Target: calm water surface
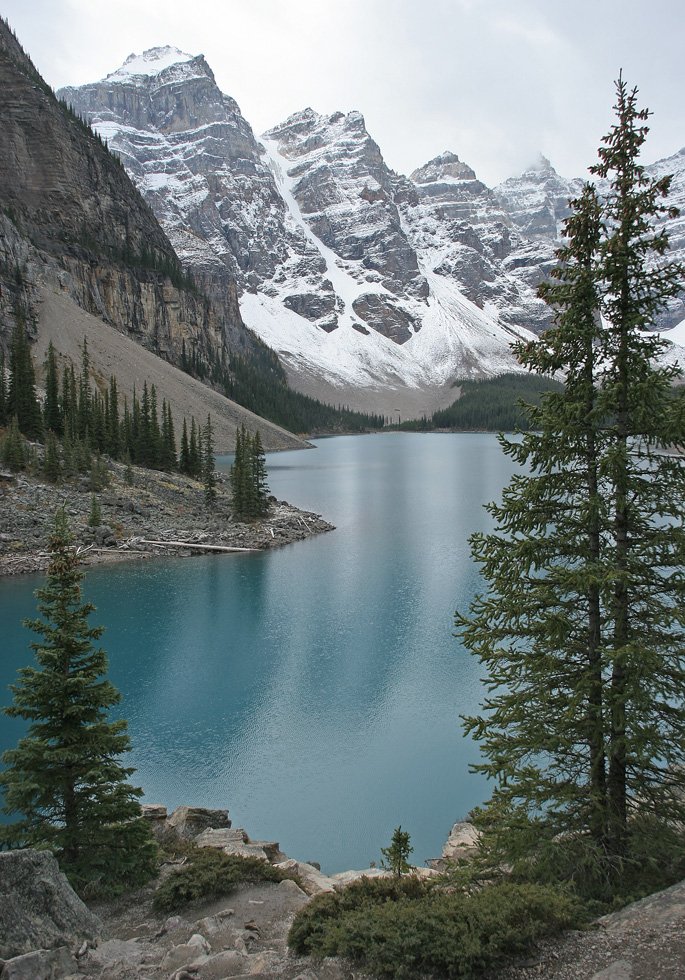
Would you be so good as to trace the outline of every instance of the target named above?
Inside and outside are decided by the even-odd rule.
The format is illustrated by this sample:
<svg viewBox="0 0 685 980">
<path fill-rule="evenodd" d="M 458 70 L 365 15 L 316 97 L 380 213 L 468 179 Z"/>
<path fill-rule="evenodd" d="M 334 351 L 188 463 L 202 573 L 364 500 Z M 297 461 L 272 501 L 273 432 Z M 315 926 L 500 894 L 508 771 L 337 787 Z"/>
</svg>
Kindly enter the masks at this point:
<svg viewBox="0 0 685 980">
<path fill-rule="evenodd" d="M 467 772 L 479 753 L 461 734 L 459 714 L 474 710 L 482 693 L 479 664 L 452 638 L 454 608 L 465 609 L 480 583 L 466 543 L 471 531 L 489 526 L 482 503 L 498 498 L 513 469 L 491 434 L 397 434 L 319 439 L 315 450 L 268 455 L 269 488 L 279 498 L 320 513 L 338 527 L 334 532 L 267 553 L 199 557 L 89 570 L 84 593 L 98 607 L 92 621 L 108 627 L 102 642 L 110 657 L 110 677 L 122 693 L 121 714 L 127 718 L 134 748 L 126 762 L 137 767 L 134 781 L 144 789 L 146 802 L 229 808 L 233 825 L 245 827 L 251 837 L 280 841 L 283 850 L 300 860 L 317 860 L 328 873 L 376 862 L 398 824 L 411 833 L 415 864 L 438 854 L 452 824 L 489 793 L 483 781 Z M 43 580 L 35 576 L 0 581 L 1 691 L 29 659 L 31 634 L 19 626 L 23 617 L 36 615 L 33 591 Z M 0 750 L 15 745 L 23 724 L 1 718 Z"/>
</svg>

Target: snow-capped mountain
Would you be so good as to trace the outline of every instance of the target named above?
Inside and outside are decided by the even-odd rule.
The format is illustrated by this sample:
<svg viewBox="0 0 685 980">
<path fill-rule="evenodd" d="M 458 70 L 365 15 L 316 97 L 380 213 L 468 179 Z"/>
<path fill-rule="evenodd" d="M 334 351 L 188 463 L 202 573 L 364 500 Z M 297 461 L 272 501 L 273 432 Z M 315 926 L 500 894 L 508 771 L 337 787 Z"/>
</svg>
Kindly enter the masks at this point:
<svg viewBox="0 0 685 980">
<path fill-rule="evenodd" d="M 685 148 L 681 148 L 678 152 L 645 168 L 650 177 L 658 179 L 671 174 L 673 178 L 668 199 L 668 205 L 677 208 L 680 212 L 676 216 L 663 219 L 662 224 L 666 224 L 669 236 L 668 260 L 685 263 Z M 659 317 L 659 324 L 662 330 L 670 330 L 685 321 L 685 294 L 670 300 L 666 309 Z M 685 357 L 680 361 L 685 365 Z"/>
<path fill-rule="evenodd" d="M 537 285 L 551 270 L 569 195 L 576 194 L 581 182 L 561 179 L 543 157 L 534 168 L 491 191 L 454 153 L 443 153 L 407 178 L 390 171 L 358 112 L 323 115 L 306 108 L 257 139 L 234 100 L 220 91 L 206 60 L 163 46 L 129 57 L 122 67 L 99 82 L 59 93 L 105 137 L 155 212 L 177 252 L 215 301 L 237 282 L 243 321 L 277 351 L 295 387 L 332 402 L 378 411 L 401 405 L 404 414 L 429 411 L 452 400 L 455 379 L 496 374 L 517 367 L 509 350 L 512 339 L 546 327 L 551 312 L 536 296 Z"/>
<path fill-rule="evenodd" d="M 513 223 L 531 243 L 536 243 L 543 249 L 538 266 L 545 276 L 556 262 L 553 252 L 562 238 L 563 224 L 570 212 L 568 201 L 582 193 L 584 181 L 580 179 L 567 179 L 558 175 L 548 160 L 541 154 L 536 164 L 494 188 L 494 192 Z M 657 179 L 669 175 L 673 177 L 667 204 L 680 210 L 679 215 L 666 217 L 660 222 L 667 225 L 670 245 L 666 261 L 685 262 L 685 147 L 677 153 L 645 167 L 646 177 Z M 685 318 L 685 296 L 669 301 L 667 307 L 658 315 L 658 324 L 662 331 L 668 331 Z M 540 281 L 534 265 L 530 265 L 531 283 Z M 605 181 L 596 180 L 600 194 L 608 189 Z M 518 261 L 518 256 L 514 256 L 513 261 Z M 543 259 L 544 252 L 549 254 Z"/>
<path fill-rule="evenodd" d="M 510 178 L 495 188 L 494 193 L 514 225 L 526 238 L 556 240 L 561 239 L 563 222 L 570 215 L 569 200 L 578 196 L 582 192 L 583 181 L 576 179 L 566 179 L 558 175 L 548 159 L 540 154 L 537 161 L 518 176 Z"/>
</svg>

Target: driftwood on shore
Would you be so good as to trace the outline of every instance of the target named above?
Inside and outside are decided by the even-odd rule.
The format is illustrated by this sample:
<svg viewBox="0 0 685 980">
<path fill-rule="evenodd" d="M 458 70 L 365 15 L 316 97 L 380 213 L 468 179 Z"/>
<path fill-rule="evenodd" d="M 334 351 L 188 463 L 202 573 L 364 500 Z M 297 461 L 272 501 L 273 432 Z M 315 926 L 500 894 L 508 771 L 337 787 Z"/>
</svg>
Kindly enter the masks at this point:
<svg viewBox="0 0 685 980">
<path fill-rule="evenodd" d="M 56 511 L 66 509 L 75 546 L 87 564 L 149 558 L 165 560 L 173 556 L 185 557 L 212 554 L 248 553 L 279 546 L 331 530 L 332 526 L 316 514 L 301 511 L 285 502 L 270 498 L 266 521 L 244 522 L 234 516 L 230 486 L 225 475 L 217 473 L 217 501 L 211 510 L 206 509 L 202 485 L 184 475 L 158 472 L 135 467 L 133 485 L 123 464 L 109 461 L 107 486 L 93 492 L 89 478 L 49 485 L 30 473 L 23 473 L 9 484 L 0 484 L 0 576 L 45 571 L 50 561 L 48 548 Z M 100 510 L 100 525 L 91 526 L 92 498 L 96 494 Z"/>
<path fill-rule="evenodd" d="M 152 540 L 143 538 L 139 540 L 141 544 L 172 548 L 173 547 L 181 547 L 195 550 L 196 549 L 217 551 L 224 552 L 252 552 L 260 549 L 242 547 L 207 544 L 202 544 L 189 541 L 159 540 Z"/>
</svg>

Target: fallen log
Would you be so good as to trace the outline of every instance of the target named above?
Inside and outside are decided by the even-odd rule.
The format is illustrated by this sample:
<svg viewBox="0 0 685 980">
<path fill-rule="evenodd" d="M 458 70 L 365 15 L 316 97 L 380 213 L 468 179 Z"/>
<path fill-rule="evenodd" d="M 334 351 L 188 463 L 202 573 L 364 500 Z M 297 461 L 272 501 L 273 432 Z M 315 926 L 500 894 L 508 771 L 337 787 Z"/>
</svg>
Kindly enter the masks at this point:
<svg viewBox="0 0 685 980">
<path fill-rule="evenodd" d="M 252 552 L 260 549 L 229 546 L 201 544 L 192 542 L 182 541 L 164 541 L 144 539 L 140 539 L 138 543 L 164 547 L 181 547 L 193 550 L 209 550 L 225 552 Z"/>
</svg>

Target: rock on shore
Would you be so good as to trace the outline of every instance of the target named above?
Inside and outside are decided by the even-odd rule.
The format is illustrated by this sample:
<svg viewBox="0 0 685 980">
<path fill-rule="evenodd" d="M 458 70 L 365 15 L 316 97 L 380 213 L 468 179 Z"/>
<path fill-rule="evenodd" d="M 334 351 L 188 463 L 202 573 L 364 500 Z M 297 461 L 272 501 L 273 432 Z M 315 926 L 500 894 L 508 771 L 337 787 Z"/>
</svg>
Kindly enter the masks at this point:
<svg viewBox="0 0 685 980">
<path fill-rule="evenodd" d="M 48 561 L 48 538 L 54 526 L 54 515 L 64 505 L 76 545 L 83 550 L 86 563 L 156 556 L 184 555 L 204 553 L 212 548 L 263 549 L 280 546 L 334 528 L 318 515 L 302 511 L 287 503 L 271 498 L 268 514 L 261 522 L 242 523 L 233 516 L 229 482 L 223 474 L 217 473 L 217 499 L 211 511 L 205 506 L 203 485 L 178 473 L 170 474 L 133 467 L 133 485 L 129 486 L 125 478 L 125 467 L 119 463 L 108 463 L 108 485 L 95 493 L 101 514 L 100 526 L 92 527 L 88 524 L 94 492 L 87 476 L 74 483 L 48 484 L 23 472 L 0 480 L 0 576 L 46 569 Z"/>
<path fill-rule="evenodd" d="M 181 806 L 168 816 L 166 807 L 149 805 L 142 808 L 160 842 L 176 839 L 235 853 L 255 854 L 298 873 L 302 887 L 294 881 L 240 885 L 222 899 L 195 902 L 178 915 L 165 917 L 153 911 L 151 900 L 157 885 L 183 858 L 163 866 L 158 881 L 114 901 L 95 903 L 84 919 L 74 919 L 71 912 L 85 909 L 63 880 L 54 884 L 55 910 L 43 901 L 41 869 L 54 858 L 34 851 L 19 852 L 21 867 L 36 868 L 34 882 L 48 926 L 26 941 L 23 916 L 30 920 L 37 904 L 31 888 L 22 887 L 22 900 L 0 866 L 0 886 L 9 885 L 21 934 L 18 943 L 8 944 L 8 918 L 0 905 L 0 949 L 8 959 L 0 961 L 0 980 L 224 980 L 238 976 L 279 980 L 365 980 L 362 971 L 352 963 L 330 958 L 319 961 L 294 956 L 285 943 L 294 915 L 318 893 L 339 889 L 358 877 L 388 874 L 380 869 L 326 876 L 313 864 L 287 859 L 276 842 L 252 841 L 244 830 L 232 828 L 227 811 Z M 483 975 L 482 980 L 670 980 L 685 975 L 685 881 L 601 919 L 588 931 L 567 933 L 541 943 L 533 957 Z M 473 827 L 458 823 L 445 846 L 446 851 L 473 847 Z"/>
</svg>

